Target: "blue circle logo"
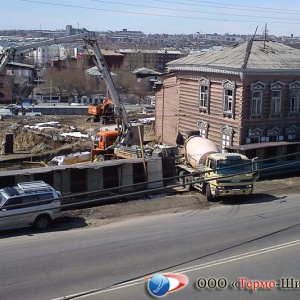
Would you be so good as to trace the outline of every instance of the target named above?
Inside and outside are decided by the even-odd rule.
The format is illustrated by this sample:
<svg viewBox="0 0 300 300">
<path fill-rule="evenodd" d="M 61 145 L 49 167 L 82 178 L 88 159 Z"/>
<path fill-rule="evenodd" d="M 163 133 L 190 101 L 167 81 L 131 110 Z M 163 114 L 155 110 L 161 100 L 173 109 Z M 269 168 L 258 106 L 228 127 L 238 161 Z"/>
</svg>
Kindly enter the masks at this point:
<svg viewBox="0 0 300 300">
<path fill-rule="evenodd" d="M 151 294 L 156 297 L 161 297 L 167 294 L 169 290 L 170 286 L 170 284 L 169 280 L 166 276 L 162 275 L 154 275 L 148 282 L 148 289 L 150 293 Z"/>
</svg>

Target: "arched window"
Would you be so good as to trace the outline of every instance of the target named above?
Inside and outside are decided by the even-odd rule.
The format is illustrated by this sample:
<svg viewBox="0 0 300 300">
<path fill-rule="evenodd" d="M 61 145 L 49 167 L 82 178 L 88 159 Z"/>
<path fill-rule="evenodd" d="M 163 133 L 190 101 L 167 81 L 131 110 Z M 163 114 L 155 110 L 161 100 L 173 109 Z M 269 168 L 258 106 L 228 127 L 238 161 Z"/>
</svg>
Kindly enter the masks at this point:
<svg viewBox="0 0 300 300">
<path fill-rule="evenodd" d="M 282 102 L 282 96 L 284 87 L 284 83 L 279 81 L 275 81 L 277 82 L 271 83 L 270 87 L 271 91 L 271 100 L 270 115 L 272 116 L 276 116 L 276 117 L 280 116 L 281 112 Z"/>
<path fill-rule="evenodd" d="M 263 82 L 259 81 L 254 83 L 251 83 L 250 87 L 251 91 L 251 111 L 250 116 L 253 117 L 261 117 L 262 113 L 263 94 L 264 88 L 265 90 L 265 85 Z"/>
<path fill-rule="evenodd" d="M 202 112 L 209 112 L 209 91 L 210 83 L 208 79 L 203 77 L 199 81 L 199 111 Z"/>
<path fill-rule="evenodd" d="M 223 114 L 230 117 L 234 117 L 235 98 L 235 89 L 236 85 L 234 81 L 227 80 L 223 82 L 224 95 L 223 96 Z"/>
</svg>

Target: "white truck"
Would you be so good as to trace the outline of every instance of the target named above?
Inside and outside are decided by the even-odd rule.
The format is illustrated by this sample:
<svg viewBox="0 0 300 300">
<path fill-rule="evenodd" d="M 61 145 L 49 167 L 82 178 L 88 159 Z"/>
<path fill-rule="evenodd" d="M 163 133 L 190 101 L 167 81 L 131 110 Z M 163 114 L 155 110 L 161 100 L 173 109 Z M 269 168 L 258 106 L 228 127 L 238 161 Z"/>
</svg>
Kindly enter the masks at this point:
<svg viewBox="0 0 300 300">
<path fill-rule="evenodd" d="M 184 150 L 184 159 L 176 164 L 176 169 L 179 180 L 185 188 L 190 189 L 192 186 L 197 189 L 206 194 L 207 200 L 211 201 L 215 198 L 227 196 L 240 195 L 250 195 L 253 191 L 253 185 L 257 178 L 257 168 L 256 159 L 251 160 L 244 155 L 237 153 L 221 153 L 217 146 L 210 140 L 196 135 L 192 135 L 185 141 Z"/>
</svg>

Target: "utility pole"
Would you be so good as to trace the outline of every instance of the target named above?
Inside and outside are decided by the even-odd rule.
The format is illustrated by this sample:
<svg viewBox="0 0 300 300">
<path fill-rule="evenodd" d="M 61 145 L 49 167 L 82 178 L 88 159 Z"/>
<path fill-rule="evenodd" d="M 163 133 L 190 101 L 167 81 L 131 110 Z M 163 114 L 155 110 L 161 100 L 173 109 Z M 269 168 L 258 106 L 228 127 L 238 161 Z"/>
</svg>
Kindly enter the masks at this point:
<svg viewBox="0 0 300 300">
<path fill-rule="evenodd" d="M 51 76 L 50 87 L 50 105 L 52 105 L 52 78 Z"/>
<path fill-rule="evenodd" d="M 265 24 L 264 37 L 264 48 L 265 50 L 265 45 L 267 37 L 268 32 L 267 29 L 267 23 Z"/>
</svg>

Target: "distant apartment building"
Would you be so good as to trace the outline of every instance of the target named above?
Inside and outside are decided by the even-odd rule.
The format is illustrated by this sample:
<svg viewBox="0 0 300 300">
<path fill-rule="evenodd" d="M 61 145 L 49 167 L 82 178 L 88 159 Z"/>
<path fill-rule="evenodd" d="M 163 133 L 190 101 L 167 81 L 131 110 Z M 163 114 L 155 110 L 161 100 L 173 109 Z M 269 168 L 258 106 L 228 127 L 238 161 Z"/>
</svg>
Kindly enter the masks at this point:
<svg viewBox="0 0 300 300">
<path fill-rule="evenodd" d="M 15 63 L 11 62 L 6 65 L 4 70 L 0 75 L 0 103 L 9 103 L 12 101 L 13 95 L 14 90 L 16 89 L 20 90 L 21 86 L 26 86 L 32 84 L 35 76 L 35 69 L 33 65 L 29 65 L 21 63 Z"/>
<path fill-rule="evenodd" d="M 73 31 L 74 33 L 72 25 L 67 25 L 66 28 L 66 36 L 69 36 L 74 34 Z"/>
<path fill-rule="evenodd" d="M 36 48 L 38 49 L 34 51 L 29 54 L 29 56 L 33 58 L 34 64 L 37 64 L 41 66 L 44 66 L 51 62 L 52 59 L 56 57 L 59 57 L 60 53 L 60 50 L 58 45 L 52 45 L 50 46 L 43 46 Z"/>
<path fill-rule="evenodd" d="M 8 103 L 10 102 L 12 98 L 12 94 L 14 82 L 14 80 L 12 76 L 8 76 L 3 71 L 0 75 L 0 103 Z"/>
<path fill-rule="evenodd" d="M 82 28 L 75 28 L 71 25 L 67 25 L 65 31 L 65 36 L 69 36 L 79 34 L 83 32 L 84 31 L 86 31 L 86 29 Z"/>
<path fill-rule="evenodd" d="M 27 80 L 28 83 L 33 83 L 33 82 L 35 75 L 35 67 L 32 65 L 25 64 L 21 63 L 11 62 L 7 64 L 6 69 L 6 74 L 12 76 L 19 77 Z"/>
<path fill-rule="evenodd" d="M 109 69 L 115 70 L 120 68 L 123 62 L 124 56 L 123 54 L 110 50 L 105 49 L 101 49 L 101 52 Z M 95 66 L 94 60 L 95 58 L 94 50 L 88 49 L 77 54 L 77 62 L 79 62 L 83 63 L 87 67 L 91 67 Z"/>
<path fill-rule="evenodd" d="M 236 43 L 240 43 L 245 41 L 247 37 L 233 34 L 229 34 L 221 35 L 214 33 L 216 34 L 205 34 L 201 35 L 201 38 L 210 41 L 228 42 Z"/>
<path fill-rule="evenodd" d="M 130 43 L 140 42 L 141 39 L 145 37 L 145 35 L 143 32 L 139 31 L 130 31 L 126 29 L 124 29 L 121 31 L 110 32 L 110 34 L 109 35 L 111 40 L 115 42 L 127 43 L 132 44 Z"/>
<path fill-rule="evenodd" d="M 138 68 L 146 67 L 147 68 L 153 69 L 159 72 L 165 72 L 166 64 L 171 61 L 184 57 L 186 55 L 180 51 L 158 50 L 147 50 L 125 49 L 120 49 L 116 51 L 125 56 L 124 60 L 125 66 L 127 70 L 132 71 Z"/>
<path fill-rule="evenodd" d="M 75 58 L 81 50 L 82 52 L 83 47 L 71 47 L 73 46 L 68 47 L 61 45 L 53 45 L 49 46 L 42 46 L 38 48 L 36 50 L 29 54 L 29 56 L 33 58 L 33 64 L 38 64 L 36 65 L 43 66 L 50 65 L 53 60 L 64 60 L 70 58 Z"/>
</svg>

